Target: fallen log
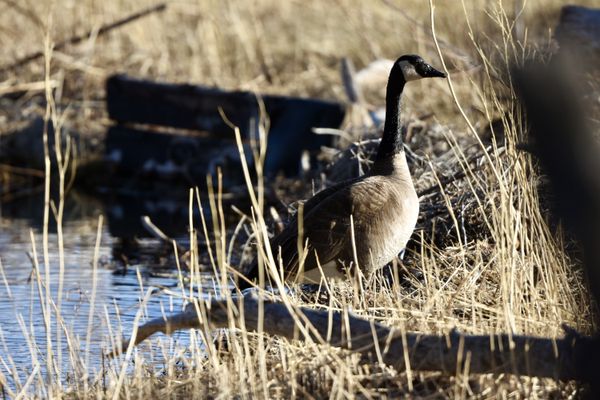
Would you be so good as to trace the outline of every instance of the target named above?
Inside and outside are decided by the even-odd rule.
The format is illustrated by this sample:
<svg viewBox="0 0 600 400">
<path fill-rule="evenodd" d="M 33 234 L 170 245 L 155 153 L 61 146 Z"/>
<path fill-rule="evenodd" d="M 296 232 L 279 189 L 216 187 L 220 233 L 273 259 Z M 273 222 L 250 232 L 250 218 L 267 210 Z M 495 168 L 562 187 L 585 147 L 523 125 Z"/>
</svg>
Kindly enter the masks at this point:
<svg viewBox="0 0 600 400">
<path fill-rule="evenodd" d="M 290 310 L 284 303 L 264 300 L 264 315 L 270 316 L 259 322 L 259 298 L 253 293 L 249 293 L 238 299 L 243 310 L 235 313 L 237 326 L 256 332 L 261 324 L 265 333 L 282 336 L 289 339 L 300 338 L 297 320 L 301 321 L 307 336 L 317 342 L 357 352 L 370 361 L 378 360 L 399 370 L 405 370 L 408 363 L 412 371 L 441 371 L 452 375 L 467 368 L 470 373 L 513 374 L 552 378 L 562 380 L 586 380 L 591 372 L 578 368 L 581 359 L 597 342 L 589 337 L 581 336 L 571 329 L 565 327 L 566 337 L 559 339 L 504 334 L 494 335 L 466 335 L 454 330 L 446 335 L 430 335 L 412 332 L 403 334 L 399 331 L 374 322 L 340 312 L 330 312 L 301 307 Z M 168 334 L 184 329 L 207 327 L 211 329 L 230 327 L 226 299 L 209 301 L 205 305 L 207 321 L 201 320 L 194 304 L 190 304 L 184 312 L 167 317 L 154 319 L 137 328 L 137 333 L 117 351 L 111 355 L 116 355 L 141 342 L 156 332 Z"/>
</svg>

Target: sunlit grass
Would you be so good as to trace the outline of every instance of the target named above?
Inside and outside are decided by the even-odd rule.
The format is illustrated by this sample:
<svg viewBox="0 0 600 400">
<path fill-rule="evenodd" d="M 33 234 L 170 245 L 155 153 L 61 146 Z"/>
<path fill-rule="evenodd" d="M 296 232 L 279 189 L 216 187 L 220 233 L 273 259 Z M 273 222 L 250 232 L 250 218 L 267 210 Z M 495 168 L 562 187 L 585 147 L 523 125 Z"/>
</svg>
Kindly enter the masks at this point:
<svg viewBox="0 0 600 400">
<path fill-rule="evenodd" d="M 330 303 L 307 305 L 351 312 L 403 330 L 443 334 L 454 328 L 470 333 L 518 333 L 548 336 L 561 336 L 560 323 L 567 323 L 589 333 L 591 312 L 583 282 L 563 248 L 566 240 L 560 232 L 551 231 L 539 206 L 538 176 L 530 156 L 515 149 L 525 136 L 507 77 L 508 66 L 530 54 L 544 51 L 548 37 L 544 29 L 553 26 L 561 2 L 528 1 L 522 17 L 529 30 L 526 43 L 517 43 L 511 34 L 512 2 L 479 1 L 436 5 L 436 30 L 455 94 L 443 81 L 422 83 L 407 90 L 404 113 L 409 119 L 433 112 L 434 116 L 420 135 L 427 135 L 438 124 L 446 127 L 433 143 L 446 145 L 444 154 L 412 169 L 416 187 L 430 187 L 449 171 L 465 171 L 465 177 L 421 202 L 427 208 L 434 201 L 442 210 L 436 221 L 421 221 L 409 253 L 402 284 L 388 285 L 373 277 L 356 286 L 331 281 Z M 56 55 L 47 49 L 47 121 L 83 123 L 88 99 L 101 99 L 103 78 L 116 71 L 166 80 L 345 100 L 338 70 L 341 57 L 349 56 L 359 68 L 378 58 L 393 58 L 404 53 L 418 53 L 435 65 L 440 61 L 430 33 L 429 10 L 422 1 L 376 3 L 342 0 L 330 5 L 320 1 L 173 2 L 165 12 Z M 31 232 L 33 259 L 36 263 L 34 288 L 45 317 L 45 343 L 34 343 L 34 333 L 22 328 L 30 343 L 31 363 L 27 376 L 15 371 L 9 360 L 0 360 L 0 383 L 9 397 L 186 397 L 366 397 L 411 395 L 458 397 L 543 397 L 573 393 L 573 385 L 532 378 L 456 375 L 393 370 L 385 366 L 362 363 L 356 355 L 316 343 L 287 340 L 233 328 L 225 332 L 193 331 L 186 347 L 164 338 L 148 350 L 131 347 L 121 358 L 89 361 L 94 331 L 91 321 L 85 338 L 77 338 L 65 328 L 60 295 L 54 296 L 49 289 L 48 219 L 55 218 L 61 227 L 61 202 L 52 205 L 47 195 L 44 241 L 40 250 L 35 232 Z M 171 295 L 187 299 L 215 294 L 206 288 L 219 284 L 225 287 L 233 267 L 228 260 L 232 227 L 226 224 L 220 176 L 210 178 L 207 186 L 189 192 L 189 213 L 200 209 L 201 226 L 190 217 L 190 265 L 181 265 L 180 287 Z M 11 7 L 2 15 L 5 42 L 0 61 L 7 64 L 18 55 L 43 48 L 45 33 L 55 40 L 113 19 L 144 5 L 134 1 L 68 2 L 30 4 L 22 9 Z M 254 148 L 258 178 L 247 185 L 254 208 L 241 225 L 254 235 L 265 270 L 280 287 L 276 249 L 267 249 L 270 222 L 264 199 L 265 182 L 260 169 L 267 131 L 262 129 Z M 108 352 L 135 328 L 109 319 L 107 308 L 91 291 L 89 299 L 102 316 L 112 330 L 103 350 Z M 73 115 L 54 102 L 48 81 L 64 75 L 63 101 L 82 105 L 82 115 Z M 478 134 L 499 117 L 506 142 L 481 143 Z M 37 81 L 45 75 L 41 64 L 27 66 L 13 76 L 14 82 Z M 208 251 L 215 280 L 207 284 L 197 256 Z M 434 146 L 421 136 L 408 145 L 424 156 Z M 144 302 L 153 294 L 148 288 L 140 288 L 141 303 L 136 322 L 144 317 Z M 305 302 L 295 296 L 282 295 L 290 309 Z M 224 290 L 231 304 L 231 326 L 235 326 L 235 300 Z M 382 92 L 370 93 L 369 101 L 382 103 Z M 480 155 L 480 167 L 467 162 L 474 152 Z M 213 338 L 221 334 L 228 338 L 225 348 Z M 69 359 L 70 371 L 63 370 L 61 359 Z M 10 46 L 10 38 L 19 37 L 20 46 Z M 95 247 L 100 246 L 101 218 Z M 64 189 L 67 176 L 62 176 L 58 186 Z M 201 213 L 209 207 L 211 220 Z M 97 269 L 97 251 L 91 264 Z M 209 246 L 198 245 L 200 236 Z M 347 130 L 360 133 L 363 126 Z"/>
</svg>

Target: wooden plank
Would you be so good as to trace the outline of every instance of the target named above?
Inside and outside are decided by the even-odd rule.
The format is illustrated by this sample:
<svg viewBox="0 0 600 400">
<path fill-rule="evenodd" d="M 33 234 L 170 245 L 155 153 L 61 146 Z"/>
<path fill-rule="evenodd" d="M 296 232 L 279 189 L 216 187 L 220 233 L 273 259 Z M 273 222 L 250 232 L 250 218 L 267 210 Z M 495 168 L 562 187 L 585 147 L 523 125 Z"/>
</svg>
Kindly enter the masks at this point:
<svg viewBox="0 0 600 400">
<path fill-rule="evenodd" d="M 219 112 L 219 107 L 233 123 L 240 128 L 243 137 L 248 138 L 256 131 L 259 114 L 259 105 L 256 95 L 250 92 L 238 91 L 225 91 L 218 89 L 185 84 L 167 84 L 135 79 L 116 74 L 107 80 L 107 105 L 109 117 L 121 124 L 136 124 L 164 126 L 208 132 L 222 138 L 232 138 L 232 130 L 223 120 Z M 312 99 L 267 95 L 262 98 L 270 123 L 270 128 L 265 170 L 268 173 L 275 173 L 282 170 L 289 174 L 297 173 L 300 158 L 304 150 L 313 151 L 331 143 L 331 137 L 313 134 L 312 127 L 338 128 L 343 120 L 345 113 L 344 106 L 339 103 Z"/>
<path fill-rule="evenodd" d="M 252 119 L 258 119 L 259 111 L 257 96 L 253 93 L 244 91 L 229 91 L 188 84 L 168 84 L 136 79 L 121 75 L 114 75 L 108 79 L 106 84 L 108 116 L 114 121 L 174 127 L 185 129 L 206 131 L 218 134 L 231 132 L 230 128 L 224 123 L 218 109 L 222 109 L 227 117 L 247 135 L 254 125 L 247 122 Z M 320 123 L 329 125 L 324 127 L 338 127 L 345 113 L 344 108 L 340 103 L 321 100 L 282 96 L 266 95 L 262 98 L 273 127 L 282 117 L 297 116 L 306 112 L 306 117 L 310 117 L 311 126 Z M 291 106 L 294 110 L 290 111 Z"/>
<path fill-rule="evenodd" d="M 208 88 L 186 84 L 168 84 L 130 78 L 122 75 L 116 75 L 109 78 L 106 83 L 107 108 L 110 118 L 120 123 L 134 123 L 163 126 L 202 131 L 225 135 L 231 135 L 232 131 L 224 122 L 219 112 L 219 106 L 232 122 L 238 126 L 245 135 L 252 129 L 251 121 L 257 119 L 258 111 L 254 96 L 245 92 L 227 92 L 217 89 Z"/>
</svg>

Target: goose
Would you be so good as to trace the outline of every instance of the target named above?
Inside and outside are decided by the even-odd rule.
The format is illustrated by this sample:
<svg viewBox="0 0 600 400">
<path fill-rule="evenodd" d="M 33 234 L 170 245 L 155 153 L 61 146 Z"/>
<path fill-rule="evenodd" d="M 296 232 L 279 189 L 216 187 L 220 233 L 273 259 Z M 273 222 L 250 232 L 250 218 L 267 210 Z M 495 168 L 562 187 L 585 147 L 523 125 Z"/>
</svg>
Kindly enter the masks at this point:
<svg viewBox="0 0 600 400">
<path fill-rule="evenodd" d="M 323 275 L 329 278 L 347 278 L 347 272 L 353 273 L 357 262 L 361 272 L 367 274 L 385 266 L 404 249 L 415 227 L 419 211 L 419 200 L 414 187 L 404 151 L 400 115 L 400 102 L 405 83 L 420 79 L 447 76 L 427 63 L 418 55 L 403 55 L 394 62 L 389 75 L 386 93 L 386 117 L 382 137 L 372 169 L 365 175 L 338 183 L 317 193 L 302 205 L 302 237 L 300 242 L 308 249 L 299 258 L 298 247 L 299 239 L 298 218 L 300 213 L 296 214 L 284 230 L 269 241 L 276 260 L 281 259 L 283 275 L 286 280 L 304 283 L 319 283 Z M 258 275 L 258 264 L 256 258 L 245 275 L 246 279 L 238 282 L 239 290 L 250 288 Z"/>
</svg>

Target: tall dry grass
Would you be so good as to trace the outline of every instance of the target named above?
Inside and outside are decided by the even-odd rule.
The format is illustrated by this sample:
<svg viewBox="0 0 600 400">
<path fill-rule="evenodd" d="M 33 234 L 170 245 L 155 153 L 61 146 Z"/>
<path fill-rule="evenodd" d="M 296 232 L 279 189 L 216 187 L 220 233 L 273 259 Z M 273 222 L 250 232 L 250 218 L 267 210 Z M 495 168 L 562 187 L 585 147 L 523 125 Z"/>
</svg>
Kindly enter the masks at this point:
<svg viewBox="0 0 600 400">
<path fill-rule="evenodd" d="M 564 247 L 567 239 L 558 228 L 550 227 L 540 203 L 539 178 L 533 159 L 515 146 L 527 136 L 508 78 L 508 66 L 538 52 L 541 57 L 561 2 L 529 1 L 521 16 L 528 31 L 519 43 L 511 33 L 515 9 L 510 1 L 445 2 L 436 6 L 435 22 L 441 60 L 430 32 L 429 8 L 419 1 L 373 3 L 343 0 L 330 4 L 318 1 L 171 2 L 168 11 L 63 52 L 46 51 L 46 65 L 31 65 L 14 74 L 11 82 L 59 79 L 63 84 L 59 103 L 54 92 L 47 90 L 45 120 L 59 126 L 62 118 L 85 125 L 85 116 L 94 115 L 94 100 L 101 99 L 103 77 L 117 71 L 155 78 L 281 93 L 344 98 L 337 65 L 341 57 L 350 56 L 359 67 L 379 57 L 393 58 L 402 53 L 418 53 L 436 65 L 443 60 L 450 73 L 449 83 L 424 81 L 408 88 L 404 112 L 408 119 L 430 112 L 436 114 L 421 135 L 408 144 L 418 155 L 437 150 L 412 168 L 416 186 L 423 189 L 437 183 L 449 171 L 463 171 L 465 176 L 421 200 L 425 208 L 434 205 L 439 210 L 435 216 L 421 222 L 405 264 L 403 280 L 389 286 L 379 277 L 367 277 L 355 286 L 330 281 L 330 303 L 311 306 L 348 311 L 405 330 L 444 334 L 454 327 L 471 334 L 507 332 L 560 337 L 560 324 L 565 322 L 589 333 L 592 312 L 582 278 Z M 62 323 L 60 288 L 56 299 L 49 290 L 47 229 L 44 233 L 41 265 L 36 265 L 39 305 L 45 312 L 46 349 L 42 360 L 31 338 L 31 373 L 23 378 L 12 368 L 0 369 L 0 382 L 9 397 L 244 397 L 289 398 L 413 396 L 469 398 L 507 397 L 520 398 L 574 395 L 576 385 L 523 377 L 470 375 L 466 369 L 451 376 L 407 370 L 397 372 L 383 365 L 364 364 L 355 355 L 313 342 L 291 341 L 234 328 L 217 334 L 227 336 L 227 347 L 207 330 L 189 332 L 190 345 L 182 349 L 163 339 L 156 348 L 142 354 L 131 346 L 122 358 L 103 361 L 101 370 L 89 371 L 89 335 L 84 350 Z M 44 47 L 44 35 L 57 39 L 113 19 L 142 4 L 131 1 L 65 1 L 54 2 L 4 3 L 1 62 L 9 62 L 17 56 Z M 225 286 L 234 266 L 228 262 L 232 238 L 221 200 L 224 188 L 218 177 L 204 188 L 190 191 L 189 210 L 211 208 L 211 221 L 202 216 L 200 227 L 190 218 L 190 270 L 181 275 L 181 297 L 209 296 L 197 255 L 208 251 L 216 283 Z M 263 194 L 266 183 L 258 169 L 258 183 L 245 171 L 254 208 L 241 222 L 260 243 L 268 243 L 269 222 Z M 266 270 L 278 284 L 278 265 L 271 248 L 258 252 Z M 51 204 L 47 180 L 45 226 L 52 217 L 61 225 L 61 204 Z M 486 127 L 500 128 L 505 139 L 483 144 L 480 133 Z M 254 147 L 254 159 L 264 159 L 266 130 L 261 130 Z M 308 301 L 283 293 L 283 301 L 291 308 Z M 68 381 L 60 359 L 69 357 L 71 366 Z M 114 340 L 132 327 L 114 325 Z M 232 327 L 236 326 L 235 301 L 229 297 Z M 142 319 L 144 303 L 152 293 L 148 291 L 135 321 Z M 67 170 L 62 171 L 59 186 L 65 188 Z M 67 339 L 68 356 L 60 344 L 63 337 Z M 153 358 L 163 358 L 162 366 L 153 365 Z M 372 102 L 381 101 L 381 93 L 375 93 Z M 78 114 L 63 108 L 68 102 Z M 39 260 L 34 237 L 34 260 Z M 478 164 L 467 161 L 475 153 Z M 203 236 L 208 247 L 197 245 Z"/>
</svg>

